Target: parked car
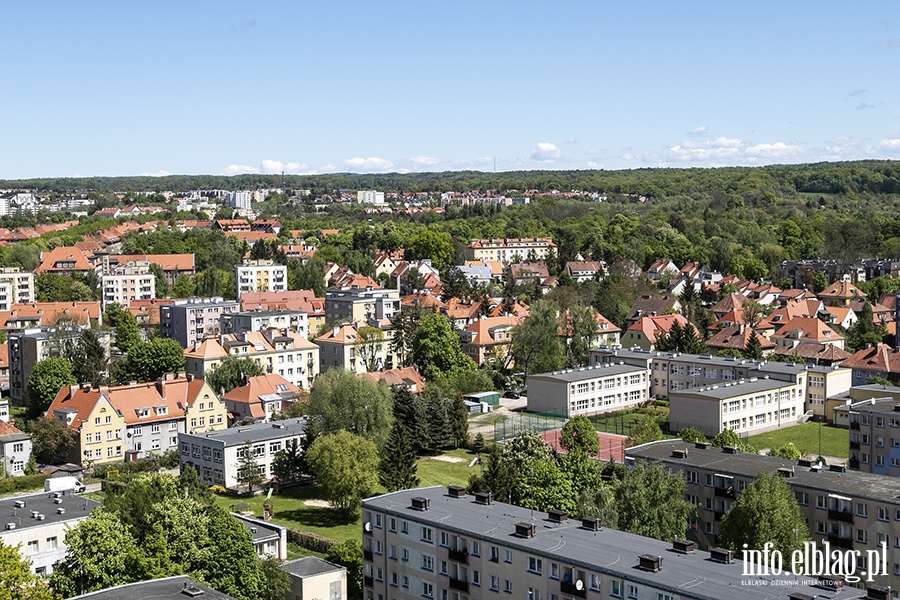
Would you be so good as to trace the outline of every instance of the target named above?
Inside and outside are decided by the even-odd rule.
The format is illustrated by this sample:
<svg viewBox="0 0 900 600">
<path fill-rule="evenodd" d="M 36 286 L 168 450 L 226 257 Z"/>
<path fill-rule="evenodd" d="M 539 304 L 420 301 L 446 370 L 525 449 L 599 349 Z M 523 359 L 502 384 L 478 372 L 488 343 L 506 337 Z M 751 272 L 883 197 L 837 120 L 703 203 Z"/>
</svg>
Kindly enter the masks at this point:
<svg viewBox="0 0 900 600">
<path fill-rule="evenodd" d="M 514 399 L 519 399 L 521 395 L 517 392 L 513 391 L 508 391 L 503 394 L 504 399 L 505 398 Z"/>
</svg>

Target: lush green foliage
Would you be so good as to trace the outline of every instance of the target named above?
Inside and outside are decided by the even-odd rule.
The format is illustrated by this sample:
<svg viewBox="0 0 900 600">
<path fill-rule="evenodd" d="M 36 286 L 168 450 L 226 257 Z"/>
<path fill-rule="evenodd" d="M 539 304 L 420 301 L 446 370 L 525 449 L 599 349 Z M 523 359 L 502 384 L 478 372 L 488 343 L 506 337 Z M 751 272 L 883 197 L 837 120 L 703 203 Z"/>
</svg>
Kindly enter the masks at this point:
<svg viewBox="0 0 900 600">
<path fill-rule="evenodd" d="M 415 327 L 411 345 L 411 353 L 413 362 L 418 365 L 420 371 L 427 380 L 433 379 L 439 376 L 450 377 L 455 373 L 461 371 L 475 371 L 475 365 L 471 358 L 463 354 L 457 335 L 453 330 L 447 317 L 439 313 L 428 313 L 421 317 Z"/>
<path fill-rule="evenodd" d="M 183 349 L 175 339 L 163 338 L 155 338 L 149 341 L 141 341 L 133 345 L 129 350 L 125 358 L 115 364 L 114 377 L 121 385 L 130 381 L 145 382 L 154 381 L 167 372 L 178 372 L 184 370 L 185 360 Z"/>
<path fill-rule="evenodd" d="M 402 421 L 395 420 L 389 437 L 381 452 L 379 464 L 379 482 L 389 493 L 398 490 L 418 487 L 419 481 L 417 474 L 417 467 L 416 456 L 407 427 Z"/>
<path fill-rule="evenodd" d="M 60 357 L 49 357 L 36 363 L 29 378 L 27 386 L 27 395 L 29 403 L 29 415 L 35 417 L 44 413 L 48 408 L 62 387 L 77 383 L 74 376 L 71 363 L 67 359 Z"/>
<path fill-rule="evenodd" d="M 78 434 L 64 425 L 61 421 L 52 417 L 38 417 L 27 422 L 27 431 L 32 436 L 33 452 L 38 461 L 48 464 L 59 464 L 69 459 L 78 446 Z"/>
<path fill-rule="evenodd" d="M 319 437 L 311 445 L 307 453 L 307 458 L 318 483 L 326 492 L 326 497 L 337 510 L 348 518 L 359 513 L 361 499 L 370 496 L 378 482 L 378 452 L 375 443 L 368 439 L 346 431 L 340 432 Z"/>
<path fill-rule="evenodd" d="M 23 557 L 18 547 L 8 546 L 0 538 L 0 600 L 52 600 L 59 597 L 48 589 L 45 581 L 39 576 L 32 573 L 30 569 L 30 561 Z"/>
<path fill-rule="evenodd" d="M 390 390 L 383 382 L 375 382 L 366 378 L 358 377 L 351 372 L 340 369 L 330 369 L 316 378 L 310 393 L 308 412 L 310 419 L 310 426 L 315 436 L 336 433 L 343 430 L 362 436 L 373 441 L 380 447 L 389 435 L 393 417 L 393 402 Z"/>
<path fill-rule="evenodd" d="M 246 378 L 264 375 L 264 368 L 258 363 L 252 359 L 232 356 L 227 356 L 216 366 L 212 370 L 205 374 L 204 378 L 216 393 L 221 395 L 230 391 L 244 382 Z"/>
<path fill-rule="evenodd" d="M 669 474 L 659 462 L 648 463 L 641 461 L 625 470 L 625 475 L 616 488 L 615 495 L 618 506 L 618 528 L 633 533 L 662 540 L 670 540 L 676 537 L 684 537 L 687 529 L 687 521 L 696 508 L 685 500 L 685 480 L 681 475 Z"/>
<path fill-rule="evenodd" d="M 591 421 L 586 416 L 575 416 L 567 421 L 561 430 L 560 445 L 567 453 L 572 454 L 580 453 L 589 456 L 596 456 L 599 450 L 599 439 L 596 431 Z"/>
</svg>

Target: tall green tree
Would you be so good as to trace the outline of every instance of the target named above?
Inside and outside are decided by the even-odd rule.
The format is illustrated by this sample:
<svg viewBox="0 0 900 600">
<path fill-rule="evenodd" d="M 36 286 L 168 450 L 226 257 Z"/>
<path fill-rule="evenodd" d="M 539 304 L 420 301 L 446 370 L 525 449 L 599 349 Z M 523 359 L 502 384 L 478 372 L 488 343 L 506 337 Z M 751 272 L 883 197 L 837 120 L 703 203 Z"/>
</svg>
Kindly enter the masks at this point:
<svg viewBox="0 0 900 600">
<path fill-rule="evenodd" d="M 568 312 L 564 314 L 569 322 L 564 325 L 567 329 L 568 344 L 566 350 L 566 363 L 572 367 L 580 367 L 588 364 L 590 350 L 594 347 L 599 328 L 594 311 L 590 306 L 575 305 L 570 308 Z"/>
<path fill-rule="evenodd" d="M 761 359 L 763 354 L 761 342 L 756 331 L 754 330 L 749 337 L 744 349 L 744 354 L 747 358 L 756 359 Z"/>
<path fill-rule="evenodd" d="M 717 540 L 723 546 L 736 550 L 747 548 L 751 550 L 762 550 L 766 543 L 771 542 L 776 550 L 789 557 L 793 551 L 802 548 L 804 543 L 809 540 L 808 529 L 793 492 L 783 478 L 767 472 L 761 472 L 738 497 L 722 519 L 720 534 Z"/>
<path fill-rule="evenodd" d="M 390 391 L 383 382 L 375 382 L 341 369 L 330 369 L 316 378 L 310 393 L 308 412 L 310 419 L 310 426 L 315 435 L 330 434 L 343 430 L 365 437 L 373 441 L 380 447 L 388 437 L 393 419 L 393 402 Z"/>
<path fill-rule="evenodd" d="M 238 481 L 247 486 L 251 494 L 255 486 L 260 486 L 263 482 L 263 477 L 259 470 L 259 466 L 256 459 L 253 449 L 253 444 L 248 440 L 241 445 L 238 454 L 237 477 Z"/>
<path fill-rule="evenodd" d="M 439 390 L 431 388 L 426 395 L 426 416 L 427 432 L 425 450 L 432 454 L 436 454 L 452 444 L 452 426 L 450 416 L 450 408 L 451 402 L 442 395 Z"/>
<path fill-rule="evenodd" d="M 381 452 L 381 456 L 379 464 L 379 482 L 389 492 L 405 489 L 418 487 L 420 481 L 417 475 L 417 466 L 416 455 L 406 425 L 400 421 L 395 420 L 389 437 Z"/>
<path fill-rule="evenodd" d="M 259 561 L 265 584 L 264 594 L 260 598 L 264 600 L 282 600 L 287 597 L 287 593 L 291 587 L 291 576 L 289 572 L 281 566 L 281 562 L 276 557 L 269 556 Z"/>
<path fill-rule="evenodd" d="M 278 479 L 281 483 L 288 483 L 297 481 L 310 474 L 306 459 L 302 445 L 298 443 L 296 439 L 292 439 L 285 443 L 285 447 L 281 450 L 277 452 L 272 462 L 271 468 L 273 476 Z"/>
<path fill-rule="evenodd" d="M 523 323 L 514 327 L 512 331 L 511 348 L 511 354 L 517 367 L 522 369 L 526 376 L 530 373 L 539 373 L 557 370 L 562 366 L 565 358 L 562 346 L 557 335 L 557 310 L 555 305 L 549 302 L 539 300 L 530 307 L 530 314 Z"/>
<path fill-rule="evenodd" d="M 315 475 L 317 483 L 323 488 L 326 497 L 343 516 L 349 519 L 359 514 L 361 499 L 370 495 L 376 488 L 378 481 L 378 452 L 375 443 L 370 440 L 346 431 L 318 437 L 309 448 L 307 459 Z"/>
<path fill-rule="evenodd" d="M 359 341 L 356 344 L 356 350 L 367 372 L 376 371 L 383 367 L 379 357 L 379 353 L 383 347 L 385 338 L 384 333 L 379 327 L 369 326 L 358 328 Z"/>
<path fill-rule="evenodd" d="M 417 395 L 412 394 L 407 387 L 397 386 L 392 389 L 393 409 L 394 420 L 402 423 L 407 429 L 415 455 L 419 455 L 427 445 L 427 419 L 425 402 Z"/>
<path fill-rule="evenodd" d="M 139 342 L 130 348 L 125 358 L 116 363 L 115 378 L 121 385 L 130 381 L 146 382 L 156 380 L 166 372 L 178 372 L 184 370 L 185 362 L 184 351 L 177 341 L 167 338 L 156 338 L 146 342 Z"/>
<path fill-rule="evenodd" d="M 631 437 L 635 445 L 639 445 L 659 440 L 663 438 L 663 433 L 657 421 L 649 415 L 641 415 L 633 424 L 631 431 Z"/>
<path fill-rule="evenodd" d="M 685 481 L 682 476 L 668 473 L 660 462 L 649 463 L 641 461 L 625 470 L 625 477 L 616 485 L 616 497 L 618 508 L 618 529 L 636 534 L 663 540 L 670 540 L 676 537 L 684 537 L 688 524 L 688 518 L 695 512 L 695 507 L 685 500 Z"/>
<path fill-rule="evenodd" d="M 22 556 L 19 547 L 6 545 L 0 538 L 0 600 L 56 600 L 59 596 L 50 591 L 46 583 L 40 576 L 32 573 L 30 567 L 30 561 Z"/>
<path fill-rule="evenodd" d="M 49 357 L 36 362 L 28 381 L 26 391 L 29 403 L 28 415 L 32 418 L 42 415 L 49 407 L 61 388 L 77 383 L 74 376 L 71 363 L 63 357 Z"/>
<path fill-rule="evenodd" d="M 474 371 L 476 366 L 472 359 L 465 355 L 462 351 L 459 338 L 453 330 L 447 317 L 439 313 L 429 313 L 422 316 L 417 325 L 412 338 L 411 349 L 412 359 L 427 381 L 441 376 L 450 378 L 454 373 L 462 371 Z"/>
<path fill-rule="evenodd" d="M 221 395 L 230 391 L 244 382 L 246 378 L 259 376 L 265 373 L 264 368 L 258 363 L 252 359 L 232 356 L 227 356 L 220 363 L 207 373 L 204 378 L 216 393 Z"/>
<path fill-rule="evenodd" d="M 599 440 L 597 432 L 592 423 L 586 416 L 580 415 L 568 420 L 561 430 L 560 441 L 560 446 L 569 454 L 581 454 L 592 457 L 597 455 L 599 448 Z"/>
<path fill-rule="evenodd" d="M 430 259 L 433 266 L 440 271 L 449 266 L 453 258 L 454 252 L 451 236 L 447 233 L 430 230 L 424 230 L 408 239 L 405 256 L 407 260 Z"/>
<path fill-rule="evenodd" d="M 450 406 L 450 416 L 449 414 L 452 436 L 457 448 L 461 445 L 465 445 L 469 439 L 468 428 L 468 413 L 463 397 L 458 395 L 452 402 Z"/>
<path fill-rule="evenodd" d="M 109 359 L 107 349 L 101 341 L 97 331 L 92 328 L 86 328 L 81 331 L 67 358 L 73 364 L 73 373 L 78 382 L 89 382 L 95 387 L 108 382 Z"/>
<path fill-rule="evenodd" d="M 124 310 L 119 312 L 116 318 L 116 336 L 115 334 L 116 345 L 120 351 L 126 353 L 133 347 L 141 341 L 141 338 L 136 319 L 134 315 L 128 311 Z"/>
<path fill-rule="evenodd" d="M 78 445 L 78 433 L 68 428 L 61 420 L 52 417 L 38 417 L 27 421 L 26 431 L 32 436 L 33 455 L 41 462 L 48 464 L 59 464 L 67 461 L 76 452 Z"/>
</svg>

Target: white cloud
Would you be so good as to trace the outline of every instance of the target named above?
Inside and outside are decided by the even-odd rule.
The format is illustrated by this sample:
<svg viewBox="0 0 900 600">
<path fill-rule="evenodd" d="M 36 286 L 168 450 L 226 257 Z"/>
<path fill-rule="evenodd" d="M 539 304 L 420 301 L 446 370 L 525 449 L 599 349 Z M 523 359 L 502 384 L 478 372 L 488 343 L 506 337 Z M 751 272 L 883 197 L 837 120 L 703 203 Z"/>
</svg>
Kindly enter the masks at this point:
<svg viewBox="0 0 900 600">
<path fill-rule="evenodd" d="M 587 161 L 587 165 L 586 163 L 587 168 L 592 169 L 602 169 L 606 168 L 604 164 L 593 161 Z"/>
<path fill-rule="evenodd" d="M 537 145 L 531 154 L 531 159 L 538 161 L 552 161 L 560 158 L 561 153 L 555 144 L 548 142 L 542 142 L 537 144 Z"/>
<path fill-rule="evenodd" d="M 782 142 L 776 142 L 774 143 L 765 143 L 759 144 L 746 148 L 746 154 L 753 157 L 770 158 L 778 158 L 793 157 L 799 155 L 803 149 L 799 144 L 786 144 Z"/>
<path fill-rule="evenodd" d="M 166 170 L 161 170 L 156 172 L 151 172 L 141 173 L 140 176 L 151 177 L 165 177 L 171 175 L 171 172 Z"/>
<path fill-rule="evenodd" d="M 394 166 L 392 162 L 382 158 L 374 157 L 363 158 L 359 157 L 349 159 L 345 159 L 344 162 L 347 166 L 355 170 L 370 171 L 385 171 L 390 169 Z"/>
<path fill-rule="evenodd" d="M 688 132 L 688 135 L 696 137 L 701 136 L 705 136 L 708 132 L 708 128 L 705 126 L 698 126 Z"/>
<path fill-rule="evenodd" d="M 900 151 L 900 138 L 887 138 L 878 143 L 878 147 L 883 150 L 894 151 Z"/>
<path fill-rule="evenodd" d="M 283 172 L 292 173 L 302 173 L 309 170 L 306 164 L 293 162 L 285 163 L 275 160 L 267 159 L 262 161 L 262 172 L 265 173 L 276 173 L 275 174 Z"/>
<path fill-rule="evenodd" d="M 329 163 L 323 166 L 318 169 L 319 172 L 332 172 L 336 171 L 337 167 L 334 165 Z"/>
<path fill-rule="evenodd" d="M 418 156 L 409 159 L 409 162 L 413 165 L 417 167 L 433 167 L 439 164 L 440 160 L 436 158 L 432 157 L 422 156 Z"/>
<path fill-rule="evenodd" d="M 247 165 L 231 164 L 222 171 L 224 175 L 252 174 L 257 174 L 260 172 L 258 168 Z"/>
<path fill-rule="evenodd" d="M 861 103 L 856 106 L 856 110 L 862 110 L 876 108 L 875 105 L 865 103 Z"/>
<path fill-rule="evenodd" d="M 746 145 L 741 139 L 724 137 L 720 136 L 714 139 L 701 142 L 686 140 L 682 144 L 669 147 L 665 153 L 668 158 L 683 162 L 703 161 L 729 159 L 740 157 L 742 147 Z"/>
<path fill-rule="evenodd" d="M 578 142 L 576 138 L 572 137 L 562 142 L 565 144 L 577 144 Z"/>
</svg>

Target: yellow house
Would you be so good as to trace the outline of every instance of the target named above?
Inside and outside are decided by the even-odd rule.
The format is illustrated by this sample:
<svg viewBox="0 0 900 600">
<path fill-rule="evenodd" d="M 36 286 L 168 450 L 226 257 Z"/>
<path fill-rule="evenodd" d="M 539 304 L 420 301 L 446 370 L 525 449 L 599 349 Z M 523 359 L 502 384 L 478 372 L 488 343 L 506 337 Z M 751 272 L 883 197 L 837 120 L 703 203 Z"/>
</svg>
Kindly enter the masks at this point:
<svg viewBox="0 0 900 600">
<path fill-rule="evenodd" d="M 76 390 L 72 398 L 66 398 L 72 390 L 68 387 L 62 388 L 48 410 L 46 416 L 60 420 L 70 429 L 78 433 L 78 443 L 76 453 L 68 458 L 76 463 L 87 462 L 101 463 L 120 462 L 124 461 L 125 445 L 123 440 L 125 433 L 125 419 L 113 406 L 106 396 L 99 390 L 91 390 L 89 385 L 84 388 L 72 386 Z"/>
</svg>

